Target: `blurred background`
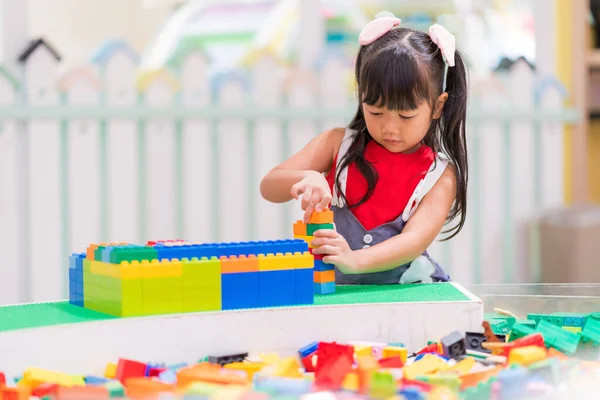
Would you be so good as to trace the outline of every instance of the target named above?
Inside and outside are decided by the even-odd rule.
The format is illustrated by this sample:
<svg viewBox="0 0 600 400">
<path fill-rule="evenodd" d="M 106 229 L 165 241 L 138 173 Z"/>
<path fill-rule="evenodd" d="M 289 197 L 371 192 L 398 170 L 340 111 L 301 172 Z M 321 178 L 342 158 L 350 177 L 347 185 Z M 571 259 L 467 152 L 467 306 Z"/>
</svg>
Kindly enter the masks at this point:
<svg viewBox="0 0 600 400">
<path fill-rule="evenodd" d="M 352 70 L 360 29 L 380 11 L 391 11 L 408 26 L 424 30 L 437 21 L 453 32 L 469 64 L 471 79 L 468 136 L 470 159 L 469 208 L 465 230 L 454 240 L 434 243 L 431 251 L 456 281 L 466 284 L 501 284 L 551 282 L 599 282 L 600 274 L 594 251 L 600 241 L 600 140 L 600 35 L 596 0 L 188 0 L 0 0 L 0 304 L 63 299 L 67 293 L 68 254 L 84 251 L 90 243 L 127 242 L 180 238 L 205 242 L 282 239 L 292 237 L 292 222 L 301 215 L 299 204 L 274 205 L 260 199 L 259 180 L 271 168 L 296 151 L 323 129 L 347 124 L 356 107 Z"/>
</svg>

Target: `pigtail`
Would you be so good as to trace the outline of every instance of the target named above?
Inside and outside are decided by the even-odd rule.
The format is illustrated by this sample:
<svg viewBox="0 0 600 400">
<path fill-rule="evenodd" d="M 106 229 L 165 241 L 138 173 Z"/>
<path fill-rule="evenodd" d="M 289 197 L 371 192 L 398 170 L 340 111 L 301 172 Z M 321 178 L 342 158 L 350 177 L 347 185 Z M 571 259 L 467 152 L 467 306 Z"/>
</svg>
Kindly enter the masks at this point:
<svg viewBox="0 0 600 400">
<path fill-rule="evenodd" d="M 451 166 L 455 169 L 457 180 L 455 201 L 448 217 L 448 223 L 459 216 L 457 225 L 443 233 L 454 232 L 443 240 L 448 240 L 458 234 L 465 224 L 467 207 L 468 162 L 466 136 L 467 90 L 467 70 L 461 54 L 456 50 L 455 57 L 455 66 L 449 68 L 446 79 L 446 89 L 448 96 L 443 108 L 441 118 L 438 124 L 440 131 L 439 141 L 442 152 L 449 157 Z"/>
</svg>

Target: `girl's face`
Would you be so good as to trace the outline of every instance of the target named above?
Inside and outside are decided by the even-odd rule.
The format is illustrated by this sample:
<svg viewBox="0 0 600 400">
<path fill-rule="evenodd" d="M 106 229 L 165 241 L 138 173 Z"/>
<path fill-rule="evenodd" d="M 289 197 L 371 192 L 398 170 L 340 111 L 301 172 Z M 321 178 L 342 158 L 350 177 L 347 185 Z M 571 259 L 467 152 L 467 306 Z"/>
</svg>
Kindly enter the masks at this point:
<svg viewBox="0 0 600 400">
<path fill-rule="evenodd" d="M 446 92 L 438 97 L 435 106 L 435 111 L 432 116 L 431 109 L 427 101 L 423 101 L 416 109 L 404 111 L 390 110 L 385 107 L 374 106 L 363 103 L 362 106 L 366 124 L 368 130 L 373 139 L 389 151 L 395 153 L 410 153 L 417 149 L 428 132 L 432 119 L 436 119 L 440 118 L 442 109 L 448 95 Z"/>
</svg>

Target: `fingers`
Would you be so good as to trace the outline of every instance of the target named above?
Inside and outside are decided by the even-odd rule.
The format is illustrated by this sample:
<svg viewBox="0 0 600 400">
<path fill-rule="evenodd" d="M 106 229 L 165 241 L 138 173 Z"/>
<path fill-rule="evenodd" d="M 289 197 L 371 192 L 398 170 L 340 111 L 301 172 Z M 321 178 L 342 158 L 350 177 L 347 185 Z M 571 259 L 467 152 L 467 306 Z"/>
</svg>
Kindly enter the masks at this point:
<svg viewBox="0 0 600 400">
<path fill-rule="evenodd" d="M 337 238 L 340 236 L 339 234 L 336 230 L 332 229 L 322 229 L 315 231 L 313 235 L 314 237 L 325 238 Z"/>
<path fill-rule="evenodd" d="M 337 237 L 314 237 L 311 242 L 311 245 L 315 247 L 326 245 L 330 245 L 335 246 L 339 244 L 340 242 Z"/>
<path fill-rule="evenodd" d="M 302 182 L 304 181 L 300 181 L 293 185 L 291 189 L 291 194 L 296 200 L 300 197 L 298 196 L 303 193 L 306 185 Z"/>
<path fill-rule="evenodd" d="M 307 208 L 310 204 L 311 198 L 313 194 L 313 188 L 309 186 L 307 188 L 306 186 L 302 197 L 301 206 L 303 210 L 306 210 Z"/>
<path fill-rule="evenodd" d="M 323 195 L 316 207 L 316 208 L 317 211 L 321 211 L 329 206 L 330 202 L 331 202 L 332 198 L 331 194 L 327 193 L 328 194 Z"/>
<path fill-rule="evenodd" d="M 313 254 L 321 254 L 334 255 L 338 255 L 341 253 L 341 249 L 337 246 L 333 245 L 326 244 L 328 245 L 323 245 L 313 249 Z"/>
<path fill-rule="evenodd" d="M 330 256 L 325 256 L 322 258 L 322 262 L 326 264 L 335 264 L 338 259 L 338 256 L 336 255 L 328 255 Z"/>
</svg>

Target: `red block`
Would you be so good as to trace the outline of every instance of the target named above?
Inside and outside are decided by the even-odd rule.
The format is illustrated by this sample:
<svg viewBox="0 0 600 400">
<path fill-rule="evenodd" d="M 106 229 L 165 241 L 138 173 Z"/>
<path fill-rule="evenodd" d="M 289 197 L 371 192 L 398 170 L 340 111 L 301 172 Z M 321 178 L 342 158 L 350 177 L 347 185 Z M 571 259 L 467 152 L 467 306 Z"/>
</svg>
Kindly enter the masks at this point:
<svg viewBox="0 0 600 400">
<path fill-rule="evenodd" d="M 315 387 L 319 390 L 323 390 L 336 391 L 340 389 L 346 375 L 352 370 L 353 356 L 343 353 L 339 353 L 335 359 L 329 362 L 325 368 L 321 369 L 319 373 L 315 375 Z"/>
<path fill-rule="evenodd" d="M 387 357 L 389 358 L 384 358 L 378 361 L 381 368 L 402 368 L 404 365 L 401 358 L 399 357 Z"/>
<path fill-rule="evenodd" d="M 439 354 L 439 347 L 437 343 L 433 343 L 418 351 L 416 354 L 420 354 L 433 353 Z"/>
<path fill-rule="evenodd" d="M 315 377 L 317 377 L 319 373 L 330 365 L 337 360 L 340 356 L 344 355 L 348 356 L 353 361 L 354 354 L 354 350 L 353 346 L 345 345 L 338 344 L 334 342 L 330 343 L 323 342 L 319 342 L 317 350 L 317 362 L 315 368 Z"/>
<path fill-rule="evenodd" d="M 166 370 L 168 368 L 150 368 L 149 372 L 148 373 L 149 377 L 158 377 L 160 373 Z"/>
<path fill-rule="evenodd" d="M 0 372 L 0 385 L 4 385 L 6 384 L 6 380 L 5 375 L 3 372 Z"/>
<path fill-rule="evenodd" d="M 117 367 L 116 378 L 123 383 L 127 378 L 145 377 L 145 374 L 147 366 L 146 364 L 140 362 L 124 359 L 119 359 Z"/>
<path fill-rule="evenodd" d="M 323 254 L 313 254 L 313 250 L 314 250 L 313 248 L 309 248 L 309 251 L 314 257 L 315 262 L 317 260 L 322 260 L 324 256 Z"/>
<path fill-rule="evenodd" d="M 305 369 L 306 372 L 313 372 L 315 371 L 314 358 L 315 354 L 316 356 L 316 352 L 314 352 L 301 359 L 302 364 Z"/>
<path fill-rule="evenodd" d="M 543 337 L 541 333 L 534 333 L 521 338 L 509 343 L 504 347 L 503 351 L 504 351 L 503 355 L 508 356 L 511 350 L 516 348 L 528 346 L 536 346 L 540 347 L 545 348 L 545 343 Z"/>
<path fill-rule="evenodd" d="M 32 396 L 38 397 L 41 398 L 51 394 L 56 394 L 58 389 L 58 385 L 56 384 L 44 383 L 35 388 L 32 392 Z"/>
</svg>

